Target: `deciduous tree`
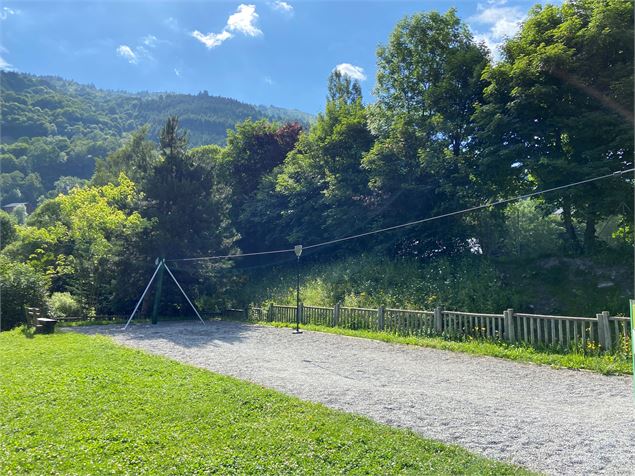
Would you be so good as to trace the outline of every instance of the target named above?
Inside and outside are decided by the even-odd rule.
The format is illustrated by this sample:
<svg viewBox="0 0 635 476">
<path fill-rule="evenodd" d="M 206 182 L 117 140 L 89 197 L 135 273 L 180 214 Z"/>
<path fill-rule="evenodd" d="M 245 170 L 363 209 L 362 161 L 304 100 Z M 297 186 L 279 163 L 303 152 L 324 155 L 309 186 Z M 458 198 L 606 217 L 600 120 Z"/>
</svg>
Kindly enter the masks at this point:
<svg viewBox="0 0 635 476">
<path fill-rule="evenodd" d="M 473 132 L 471 118 L 476 102 L 481 98 L 483 85 L 481 74 L 488 61 L 488 54 L 484 47 L 475 43 L 466 25 L 461 22 L 453 9 L 444 14 L 433 12 L 413 15 L 399 22 L 390 37 L 388 44 L 378 49 L 377 102 L 370 108 L 369 123 L 378 140 L 364 160 L 382 217 L 384 224 L 389 225 L 456 209 L 469 202 L 474 193 L 469 169 L 474 153 L 471 147 Z M 454 218 L 403 232 L 398 251 L 422 252 L 451 250 L 464 245 L 467 236 L 459 218 Z"/>
<path fill-rule="evenodd" d="M 485 94 L 485 101 L 475 116 L 480 130 L 482 175 L 494 183 L 502 184 L 507 180 L 532 188 L 547 188 L 606 174 L 633 166 L 633 3 L 629 0 L 577 0 L 558 5 L 537 6 L 533 8 L 519 33 L 504 45 L 503 61 L 485 71 L 484 77 L 489 82 Z M 596 226 L 599 220 L 618 212 L 621 202 L 632 203 L 632 186 L 621 176 L 612 180 L 547 195 L 543 199 L 550 205 L 549 212 L 560 210 L 568 241 L 574 250 L 592 252 L 596 244 Z M 578 236 L 575 225 L 576 220 L 584 225 L 583 240 Z"/>
</svg>

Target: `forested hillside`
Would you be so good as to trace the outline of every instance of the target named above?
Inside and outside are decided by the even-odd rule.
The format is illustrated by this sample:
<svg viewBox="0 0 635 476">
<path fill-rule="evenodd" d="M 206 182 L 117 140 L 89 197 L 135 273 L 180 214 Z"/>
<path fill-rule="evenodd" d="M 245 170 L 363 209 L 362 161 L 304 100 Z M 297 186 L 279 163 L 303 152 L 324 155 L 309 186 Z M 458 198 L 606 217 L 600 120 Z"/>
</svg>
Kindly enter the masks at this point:
<svg viewBox="0 0 635 476">
<path fill-rule="evenodd" d="M 28 202 L 34 208 L 39 196 L 52 191 L 51 196 L 67 190 L 82 179 L 90 179 L 94 171 L 96 160 L 103 158 L 120 146 L 125 135 L 147 124 L 150 137 L 155 141 L 166 116 L 178 115 L 183 127 L 188 128 L 191 145 L 224 144 L 227 130 L 248 118 L 256 120 L 264 118 L 280 121 L 298 121 L 308 126 L 311 116 L 302 112 L 267 106 L 253 106 L 231 99 L 209 95 L 207 91 L 194 95 L 166 93 L 132 93 L 100 90 L 96 88 L 55 77 L 43 77 L 5 71 L 1 71 L 0 78 L 2 118 L 1 127 L 1 202 Z"/>
<path fill-rule="evenodd" d="M 366 104 L 359 83 L 334 70 L 325 86 L 328 104 L 309 129 L 297 123 L 245 120 L 229 133 L 225 145 L 200 144 L 202 126 L 185 106 L 198 100 L 177 101 L 177 96 L 131 96 L 76 86 L 74 94 L 57 95 L 27 76 L 5 75 L 23 87 L 11 86 L 11 107 L 3 120 L 13 137 L 27 130 L 59 134 L 5 144 L 4 162 L 39 171 L 48 187 L 69 163 L 82 164 L 87 156 L 102 156 L 91 179 L 43 202 L 25 221 L 3 214 L 2 270 L 6 275 L 19 276 L 30 295 L 58 310 L 61 302 L 78 306 L 85 315 L 129 312 L 154 268 L 156 257 L 164 257 L 204 311 L 291 297 L 296 260 L 292 252 L 236 259 L 179 260 L 313 245 L 302 254 L 303 301 L 314 304 L 388 305 L 427 308 L 440 304 L 453 308 L 499 312 L 512 305 L 516 310 L 588 315 L 599 311 L 625 312 L 633 284 L 633 8 L 630 0 L 583 0 L 533 8 L 518 34 L 504 43 L 502 59 L 496 62 L 454 12 L 427 12 L 404 18 L 377 52 L 376 102 Z M 163 294 L 162 313 L 174 315 L 187 307 L 173 285 Z M 134 131 L 110 154 L 111 131 Z M 53 141 L 74 145 L 62 157 L 46 151 Z M 392 230 L 345 241 L 330 241 L 384 227 Z M 161 120 L 158 143 L 154 140 L 157 123 L 135 129 L 150 118 Z M 138 110 L 129 118 L 118 102 Z M 36 183 L 38 178 L 24 173 L 24 180 Z M 141 310 L 150 312 L 151 295 Z M 535 194 L 523 200 L 511 200 L 522 194 Z M 32 111 L 24 119 L 15 111 Z M 83 95 L 101 99 L 85 102 Z M 398 227 L 416 220 L 416 226 Z"/>
</svg>

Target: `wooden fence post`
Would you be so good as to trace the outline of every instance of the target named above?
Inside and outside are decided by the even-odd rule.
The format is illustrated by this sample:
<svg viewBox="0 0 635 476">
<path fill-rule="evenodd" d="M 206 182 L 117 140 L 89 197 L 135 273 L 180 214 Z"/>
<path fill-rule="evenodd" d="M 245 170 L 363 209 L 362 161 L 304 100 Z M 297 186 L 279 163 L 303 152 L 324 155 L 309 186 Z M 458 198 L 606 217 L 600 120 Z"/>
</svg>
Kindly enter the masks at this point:
<svg viewBox="0 0 635 476">
<path fill-rule="evenodd" d="M 249 305 L 245 305 L 244 310 L 243 309 L 245 321 L 248 322 L 249 320 Z"/>
<path fill-rule="evenodd" d="M 270 303 L 269 308 L 267 314 L 267 321 L 272 322 L 273 322 L 274 307 L 273 303 Z"/>
<path fill-rule="evenodd" d="M 339 322 L 340 310 L 340 306 L 341 306 L 340 302 L 337 302 L 334 307 L 333 314 L 333 324 L 332 322 L 333 327 L 337 327 Z"/>
<path fill-rule="evenodd" d="M 436 333 L 441 334 L 443 331 L 443 324 L 442 311 L 440 307 L 436 307 L 434 310 L 434 329 Z"/>
<path fill-rule="evenodd" d="M 503 312 L 505 316 L 504 322 L 505 320 L 505 339 L 509 342 L 515 342 L 516 338 L 515 333 L 514 316 L 513 309 L 510 308 Z"/>
<path fill-rule="evenodd" d="M 378 330 L 383 332 L 384 328 L 384 316 L 385 310 L 384 306 L 380 306 L 377 311 L 378 319 Z"/>
<path fill-rule="evenodd" d="M 609 311 L 604 311 L 601 313 L 597 314 L 598 324 L 598 333 L 599 343 L 603 350 L 607 351 L 611 350 L 612 346 L 612 342 L 610 329 L 609 316 Z"/>
</svg>

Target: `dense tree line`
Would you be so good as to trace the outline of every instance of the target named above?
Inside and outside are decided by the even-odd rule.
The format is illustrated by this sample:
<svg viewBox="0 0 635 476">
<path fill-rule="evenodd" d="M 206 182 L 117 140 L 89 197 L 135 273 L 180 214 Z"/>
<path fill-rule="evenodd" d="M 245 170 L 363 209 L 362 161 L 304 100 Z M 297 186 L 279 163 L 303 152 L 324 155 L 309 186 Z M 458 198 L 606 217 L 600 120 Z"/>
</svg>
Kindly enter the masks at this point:
<svg viewBox="0 0 635 476">
<path fill-rule="evenodd" d="M 267 222 L 279 224 L 278 235 L 290 242 L 310 243 L 376 227 L 384 227 L 448 212 L 544 188 L 548 188 L 633 167 L 633 91 L 624 87 L 633 83 L 632 4 L 627 1 L 579 1 L 557 6 L 535 7 L 519 33 L 504 45 L 502 60 L 494 64 L 484 46 L 477 44 L 453 11 L 415 15 L 399 22 L 386 45 L 378 49 L 377 102 L 364 107 L 358 84 L 334 74 L 330 77 L 327 108 L 284 160 L 260 184 L 258 207 L 267 209 Z M 616 216 L 623 230 L 632 229 L 632 182 L 628 176 L 546 195 L 538 200 L 543 213 L 561 216 L 564 245 L 574 253 L 592 252 L 598 244 L 598 224 Z M 374 242 L 394 255 L 462 252 L 476 238 L 483 253 L 501 253 L 503 236 L 492 236 L 491 230 L 505 218 L 501 209 L 479 215 L 459 216 L 401 232 L 397 238 Z"/>
<path fill-rule="evenodd" d="M 504 44 L 501 61 L 494 62 L 484 45 L 478 44 L 454 11 L 416 14 L 399 22 L 385 45 L 378 49 L 377 102 L 366 106 L 359 83 L 334 71 L 327 81 L 327 105 L 310 128 L 296 122 L 247 120 L 228 132 L 226 146 L 192 143 L 188 138 L 189 122 L 171 116 L 159 131 L 159 143 L 152 142 L 152 125 L 135 130 L 121 147 L 98 162 L 90 184 L 65 182 L 66 193 L 43 202 L 23 227 L 3 216 L 4 255 L 26 263 L 49 278 L 53 292 L 70 291 L 85 309 L 104 314 L 129 308 L 156 257 L 180 258 L 255 251 L 318 242 L 467 208 L 487 202 L 623 170 L 633 166 L 633 8 L 629 0 L 580 0 L 557 6 L 534 7 L 518 34 Z M 592 255 L 612 246 L 627 258 L 632 252 L 632 181 L 628 175 L 541 196 L 533 200 L 451 217 L 391 233 L 349 242 L 307 256 L 308 260 L 370 251 L 385 259 L 467 255 L 536 257 L 546 249 L 569 256 Z M 221 272 L 233 263 L 213 260 L 185 269 L 180 275 L 202 304 L 218 306 L 237 298 L 228 292 L 241 278 Z M 178 295 L 167 296 L 165 304 L 179 302 Z"/>
</svg>

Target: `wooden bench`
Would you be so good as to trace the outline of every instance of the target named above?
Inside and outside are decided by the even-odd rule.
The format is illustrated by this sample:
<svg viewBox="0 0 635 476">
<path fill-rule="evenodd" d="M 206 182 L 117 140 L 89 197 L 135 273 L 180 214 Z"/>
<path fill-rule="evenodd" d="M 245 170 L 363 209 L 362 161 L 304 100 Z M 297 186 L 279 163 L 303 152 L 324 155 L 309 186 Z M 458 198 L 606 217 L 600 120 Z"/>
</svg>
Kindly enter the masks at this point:
<svg viewBox="0 0 635 476">
<path fill-rule="evenodd" d="M 35 327 L 35 334 L 52 334 L 54 331 L 55 325 L 58 321 L 54 319 L 46 317 L 42 309 L 38 308 L 29 307 L 25 307 L 26 322 L 29 327 Z"/>
</svg>

